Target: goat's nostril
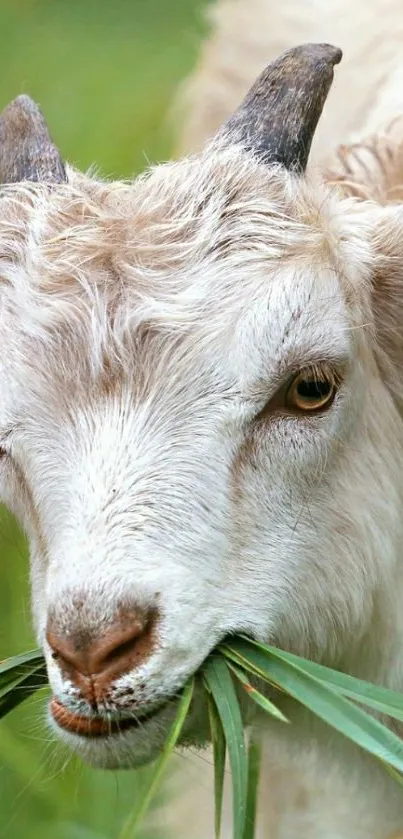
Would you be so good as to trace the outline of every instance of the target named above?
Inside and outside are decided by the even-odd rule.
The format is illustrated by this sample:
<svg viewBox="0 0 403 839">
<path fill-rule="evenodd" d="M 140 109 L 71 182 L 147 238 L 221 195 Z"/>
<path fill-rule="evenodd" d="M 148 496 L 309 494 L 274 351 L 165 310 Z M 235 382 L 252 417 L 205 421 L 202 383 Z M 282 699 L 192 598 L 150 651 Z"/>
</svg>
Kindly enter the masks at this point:
<svg viewBox="0 0 403 839">
<path fill-rule="evenodd" d="M 156 611 L 139 615 L 138 611 L 129 613 L 125 610 L 124 614 L 118 614 L 114 622 L 99 634 L 82 625 L 70 628 L 68 634 L 59 630 L 56 619 L 52 618 L 48 624 L 46 637 L 51 650 L 52 658 L 56 659 L 63 674 L 77 684 L 83 693 L 83 685 L 91 684 L 91 697 L 87 697 L 92 703 L 94 699 L 94 684 L 105 689 L 113 681 L 146 661 L 151 653 L 155 642 L 157 619 Z"/>
<path fill-rule="evenodd" d="M 114 643 L 115 639 L 112 642 L 113 646 L 112 649 L 106 649 L 100 653 L 103 654 L 103 663 L 106 665 L 124 657 L 132 654 L 134 646 L 137 645 L 139 640 L 142 636 L 144 631 L 146 631 L 147 625 L 144 627 L 137 627 L 130 631 L 128 637 L 117 642 L 117 644 Z"/>
<path fill-rule="evenodd" d="M 99 672 L 119 662 L 123 663 L 132 661 L 133 657 L 139 657 L 140 652 L 144 647 L 144 643 L 147 639 L 150 623 L 148 620 L 133 622 L 135 623 L 124 629 L 120 626 L 112 626 L 99 640 L 93 648 L 91 658 L 91 665 L 94 673 Z"/>
</svg>

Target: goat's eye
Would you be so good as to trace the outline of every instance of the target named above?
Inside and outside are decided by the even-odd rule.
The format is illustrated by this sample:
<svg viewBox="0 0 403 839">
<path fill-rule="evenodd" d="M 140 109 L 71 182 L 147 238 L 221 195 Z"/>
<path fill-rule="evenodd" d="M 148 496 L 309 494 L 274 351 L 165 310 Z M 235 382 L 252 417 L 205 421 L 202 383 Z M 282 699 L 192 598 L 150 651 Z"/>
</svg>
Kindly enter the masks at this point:
<svg viewBox="0 0 403 839">
<path fill-rule="evenodd" d="M 333 378 L 329 377 L 322 372 L 317 372 L 305 370 L 295 376 L 288 387 L 285 396 L 285 403 L 288 410 L 306 413 L 310 413 L 323 411 L 330 407 L 335 397 L 337 389 L 337 385 Z"/>
</svg>

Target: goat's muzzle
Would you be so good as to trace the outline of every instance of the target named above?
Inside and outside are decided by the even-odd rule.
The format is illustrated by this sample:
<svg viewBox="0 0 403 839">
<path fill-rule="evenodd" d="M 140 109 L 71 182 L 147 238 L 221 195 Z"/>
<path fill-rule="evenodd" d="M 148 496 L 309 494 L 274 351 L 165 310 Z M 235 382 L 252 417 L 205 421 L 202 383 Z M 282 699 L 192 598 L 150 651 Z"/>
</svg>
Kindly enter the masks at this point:
<svg viewBox="0 0 403 839">
<path fill-rule="evenodd" d="M 147 661 L 155 646 L 157 621 L 158 617 L 156 610 L 147 611 L 135 609 L 118 612 L 108 626 L 97 633 L 95 628 L 77 623 L 66 630 L 62 630 L 56 616 L 48 621 L 46 637 L 53 658 L 57 663 L 63 676 L 79 689 L 81 696 L 94 711 L 108 694 L 113 683 L 118 679 L 136 669 Z"/>
</svg>

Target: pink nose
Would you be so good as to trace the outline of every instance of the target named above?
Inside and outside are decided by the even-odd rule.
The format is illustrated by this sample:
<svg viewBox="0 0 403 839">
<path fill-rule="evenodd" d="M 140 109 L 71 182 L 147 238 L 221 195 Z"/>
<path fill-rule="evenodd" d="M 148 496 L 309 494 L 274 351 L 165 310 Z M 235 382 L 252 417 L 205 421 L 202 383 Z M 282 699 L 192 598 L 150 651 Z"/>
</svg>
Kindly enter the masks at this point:
<svg viewBox="0 0 403 839">
<path fill-rule="evenodd" d="M 57 661 L 64 676 L 72 681 L 80 690 L 85 699 L 93 705 L 105 695 L 113 682 L 117 679 L 145 662 L 151 654 L 155 642 L 157 615 L 155 611 L 146 612 L 134 611 L 129 615 L 126 610 L 123 617 L 118 615 L 105 631 L 96 636 L 83 625 L 73 627 L 68 633 L 59 631 L 56 618 L 50 619 L 47 627 L 46 638 L 51 649 L 53 658 Z"/>
</svg>

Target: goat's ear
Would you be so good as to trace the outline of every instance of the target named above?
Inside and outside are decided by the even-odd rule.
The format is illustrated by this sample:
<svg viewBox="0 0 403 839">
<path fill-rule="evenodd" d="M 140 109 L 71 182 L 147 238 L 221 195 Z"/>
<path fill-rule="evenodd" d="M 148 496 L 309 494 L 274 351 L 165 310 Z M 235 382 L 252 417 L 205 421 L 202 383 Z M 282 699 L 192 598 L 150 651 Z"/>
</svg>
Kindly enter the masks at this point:
<svg viewBox="0 0 403 839">
<path fill-rule="evenodd" d="M 324 173 L 325 182 L 338 186 L 344 196 L 351 196 L 361 199 L 371 199 L 382 205 L 403 200 L 403 117 L 400 116 L 373 134 L 355 143 L 339 146 L 329 160 Z"/>
<path fill-rule="evenodd" d="M 366 216 L 371 218 L 373 265 L 371 287 L 371 297 L 376 355 L 378 364 L 386 383 L 403 410 L 403 204 L 390 203 L 403 200 L 403 118 L 399 117 L 379 131 L 354 144 L 340 146 L 336 151 L 325 174 L 325 181 L 338 187 L 342 195 L 362 199 L 358 204 Z"/>
<path fill-rule="evenodd" d="M 262 72 L 239 107 L 223 126 L 216 139 L 224 145 L 237 144 L 251 152 L 262 162 L 280 164 L 290 170 L 301 172 L 305 170 L 314 133 L 333 79 L 333 66 L 341 61 L 342 54 L 341 50 L 329 44 L 302 44 L 285 52 Z"/>
<path fill-rule="evenodd" d="M 386 384 L 403 409 L 403 205 L 389 205 L 375 210 L 376 219 L 373 237 L 373 254 L 374 258 L 371 282 L 371 302 L 374 327 L 375 349 L 378 365 Z"/>
<path fill-rule="evenodd" d="M 22 95 L 11 102 L 4 110 L 0 116 L 0 183 L 13 183 L 23 181 L 37 181 L 49 183 L 59 183 L 67 180 L 64 166 L 58 151 L 51 139 L 43 116 L 38 106 L 28 96 Z"/>
</svg>

